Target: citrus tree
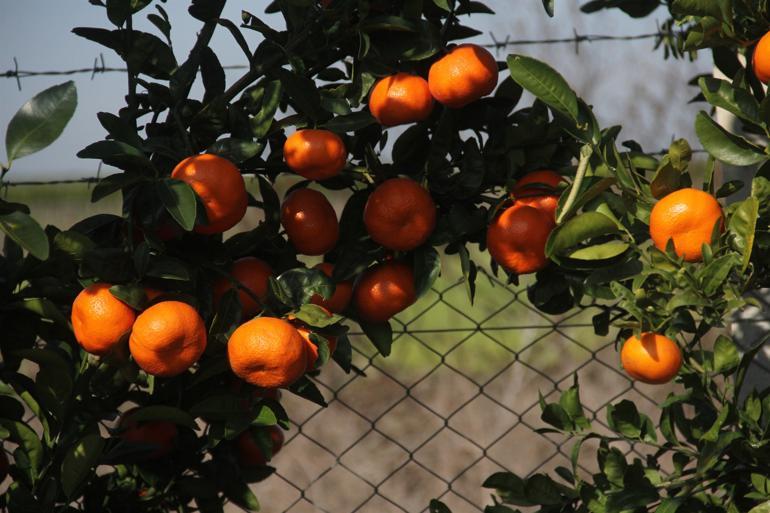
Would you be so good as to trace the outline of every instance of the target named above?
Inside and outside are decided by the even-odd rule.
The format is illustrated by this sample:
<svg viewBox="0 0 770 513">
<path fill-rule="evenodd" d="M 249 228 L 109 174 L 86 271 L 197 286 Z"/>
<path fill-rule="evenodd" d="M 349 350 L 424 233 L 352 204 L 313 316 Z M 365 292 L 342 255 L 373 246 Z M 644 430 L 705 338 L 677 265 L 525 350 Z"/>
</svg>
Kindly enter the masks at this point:
<svg viewBox="0 0 770 513">
<path fill-rule="evenodd" d="M 701 50 L 711 50 L 716 67 L 730 78 L 697 77 L 701 93 L 696 99 L 736 116 L 743 134 L 753 134 L 751 141 L 718 125 L 705 110 L 695 117 L 695 133 L 708 155 L 702 189 L 692 189 L 693 178 L 687 171 L 692 152 L 686 141 L 675 141 L 661 159 L 647 160 L 632 141 L 622 143 L 629 150 L 616 161 L 601 159 L 596 168 L 589 162 L 589 175 L 607 167 L 630 208 L 613 209 L 621 231 L 632 238 L 634 248 L 622 265 L 600 271 L 611 276 L 609 296 L 589 294 L 609 300 L 619 308 L 613 324 L 619 327 L 619 340 L 634 332 L 621 346 L 621 364 L 632 378 L 649 383 L 666 383 L 674 377 L 683 385 L 682 393 L 671 393 L 660 406 L 660 418 L 652 420 L 627 399 L 606 407 L 606 423 L 614 434 L 610 437 L 593 430 L 581 407 L 578 384 L 563 392 L 558 402 L 541 401 L 542 420 L 550 426 L 540 431 L 558 433 L 573 438 L 571 467 L 558 467 L 555 476 L 540 474 L 523 476 L 502 472 L 489 477 L 483 486 L 496 490 L 495 502 L 485 511 L 500 513 L 515 511 L 514 506 L 535 507 L 537 511 L 623 512 L 628 511 L 699 511 L 759 513 L 770 510 L 769 456 L 770 390 L 745 387 L 746 372 L 769 338 L 765 336 L 741 355 L 734 341 L 722 333 L 709 345 L 704 339 L 726 323 L 734 311 L 754 302 L 746 297 L 748 290 L 766 288 L 769 241 L 767 144 L 756 143 L 769 137 L 766 94 L 769 29 L 765 2 L 639 1 L 618 2 L 599 0 L 585 3 L 583 11 L 618 8 L 634 17 L 644 17 L 666 4 L 672 16 L 665 26 L 679 28 L 664 40 L 667 56 L 697 55 Z M 565 100 L 575 102 L 561 78 L 552 71 L 539 72 L 537 81 L 519 72 L 515 57 L 508 62 L 513 78 L 550 106 L 553 115 L 559 117 Z M 757 175 L 716 185 L 713 171 L 717 165 L 760 166 Z M 596 457 L 598 472 L 589 476 L 578 466 L 586 440 L 599 441 Z M 714 198 L 728 197 L 750 185 L 749 198 L 732 203 L 723 213 Z M 546 246 L 552 248 L 569 225 L 590 214 L 585 212 L 557 228 Z M 639 187 L 634 194 L 622 178 L 628 169 Z M 622 449 L 629 443 L 645 448 L 646 458 Z M 432 511 L 448 511 L 446 506 L 434 500 Z M 554 3 L 544 2 L 552 16 Z"/>
<path fill-rule="evenodd" d="M 95 9 L 103 9 L 112 28 L 78 27 L 72 32 L 116 52 L 128 67 L 126 105 L 97 117 L 107 136 L 77 153 L 118 169 L 93 188 L 93 200 L 120 193 L 122 215 L 95 215 L 64 229 L 37 226 L 22 206 L 3 202 L 4 254 L 2 368 L 2 447 L 13 454 L 10 485 L 1 506 L 11 511 L 163 511 L 178 510 L 221 511 L 227 500 L 252 511 L 260 505 L 247 485 L 270 476 L 269 460 L 281 447 L 291 413 L 282 409 L 280 388 L 322 405 L 326 404 L 313 379 L 330 361 L 351 373 L 350 323 L 358 323 L 379 352 L 387 357 L 393 340 L 389 319 L 415 302 L 441 272 L 439 250 L 460 262 L 470 302 L 479 265 L 488 265 L 517 285 L 520 275 L 535 274 L 527 290 L 530 302 L 548 315 L 576 308 L 596 308 L 595 331 L 604 335 L 617 326 L 624 367 L 633 378 L 662 384 L 676 377 L 688 390 L 665 403 L 659 430 L 627 400 L 609 407 L 608 419 L 618 436 L 601 438 L 601 474 L 584 481 L 574 468 L 560 470 L 559 477 L 496 475 L 487 482 L 509 504 L 542 505 L 543 511 L 632 511 L 655 507 L 739 511 L 767 500 L 767 394 L 739 394 L 751 353 L 742 357 L 727 336 L 706 348 L 702 339 L 731 312 L 749 303 L 744 292 L 766 284 L 767 183 L 755 180 L 751 198 L 724 209 L 717 199 L 735 192 L 736 183 L 716 187 L 712 174 L 717 161 L 755 165 L 768 159 L 766 150 L 726 132 L 705 113 L 698 117 L 700 142 L 712 154 L 701 190 L 688 174 L 692 152 L 686 141 L 675 141 L 664 156 L 647 154 L 632 140 L 619 144 L 621 127 L 602 128 L 592 110 L 549 65 L 519 54 L 499 63 L 484 47 L 457 42 L 480 33 L 465 23 L 490 11 L 482 2 L 466 0 L 275 0 L 265 10 L 283 17 L 281 26 L 268 26 L 257 13 L 243 12 L 240 25 L 221 17 L 224 0 L 192 0 L 188 12 L 201 24 L 196 42 L 184 58 L 171 50 L 172 27 L 161 2 L 149 0 L 94 0 Z M 74 107 L 74 90 L 67 83 L 35 97 L 12 121 L 6 136 L 9 160 L 24 155 L 18 148 L 44 133 L 39 150 L 60 132 Z M 577 384 L 556 404 L 543 404 L 545 422 L 582 440 L 596 437 L 581 410 Z M 742 112 L 753 111 L 757 128 L 766 129 L 756 92 L 732 81 L 703 96 Z M 209 43 L 215 30 L 228 32 L 243 52 L 248 71 L 230 83 Z M 664 472 L 658 458 L 630 462 L 612 445 L 620 440 L 652 444 L 677 464 Z M 273 184 L 281 174 L 296 178 L 281 199 Z M 681 19 L 694 31 L 704 8 L 693 2 L 693 15 Z M 345 205 L 339 218 L 326 195 L 344 196 Z M 249 217 L 260 221 L 252 231 L 229 231 Z M 620 6 L 649 2 L 591 2 L 594 8 Z M 141 16 L 152 22 L 153 33 L 133 27 Z M 244 175 L 255 176 L 259 194 L 250 194 Z M 519 106 L 524 89 L 537 97 L 531 105 Z"/>
</svg>

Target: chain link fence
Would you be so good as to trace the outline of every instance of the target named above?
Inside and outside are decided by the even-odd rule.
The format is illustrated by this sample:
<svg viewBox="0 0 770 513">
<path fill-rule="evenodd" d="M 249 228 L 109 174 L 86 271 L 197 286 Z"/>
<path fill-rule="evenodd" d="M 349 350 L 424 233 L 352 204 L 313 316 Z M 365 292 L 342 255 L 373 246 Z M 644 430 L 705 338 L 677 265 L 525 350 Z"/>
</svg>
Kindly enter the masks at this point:
<svg viewBox="0 0 770 513">
<path fill-rule="evenodd" d="M 496 471 L 509 470 L 522 475 L 551 471 L 561 465 L 569 467 L 571 443 L 563 437 L 537 432 L 546 425 L 540 420 L 539 396 L 551 402 L 578 377 L 584 406 L 597 431 L 608 430 L 603 407 L 622 398 L 634 400 L 641 411 L 658 420 L 657 404 L 677 385 L 654 386 L 631 382 L 622 371 L 613 338 L 594 335 L 591 318 L 597 311 L 577 311 L 552 318 L 533 309 L 526 298 L 526 283 L 514 288 L 487 274 L 478 276 L 477 304 L 469 306 L 464 283 L 447 271 L 429 294 L 393 322 L 397 336 L 391 357 L 381 358 L 360 333 L 353 333 L 354 362 L 367 376 L 347 375 L 328 365 L 317 380 L 330 405 L 324 409 L 285 394 L 283 399 L 293 423 L 285 449 L 272 460 L 278 472 L 255 487 L 265 512 L 425 512 L 431 498 L 440 498 L 456 512 L 479 511 L 490 502 L 489 491 L 481 487 L 484 479 Z M 739 319 L 738 329 L 753 337 L 769 329 L 755 311 Z M 591 441 L 585 443 L 579 467 L 588 474 L 597 470 Z M 754 383 L 768 383 L 770 372 L 766 357 L 753 374 Z M 625 450 L 640 453 L 641 448 L 629 446 Z"/>
</svg>

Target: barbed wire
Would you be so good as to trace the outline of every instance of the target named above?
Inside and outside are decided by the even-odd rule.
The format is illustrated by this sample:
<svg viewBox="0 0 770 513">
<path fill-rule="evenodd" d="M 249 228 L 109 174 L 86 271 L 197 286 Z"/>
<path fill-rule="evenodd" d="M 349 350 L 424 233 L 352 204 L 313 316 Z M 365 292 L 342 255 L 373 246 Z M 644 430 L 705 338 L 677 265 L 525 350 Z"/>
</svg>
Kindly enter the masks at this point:
<svg viewBox="0 0 770 513">
<path fill-rule="evenodd" d="M 579 34 L 574 28 L 572 37 L 536 39 L 510 39 L 509 35 L 503 40 L 499 40 L 492 32 L 488 33 L 493 42 L 480 45 L 486 48 L 497 50 L 515 46 L 563 44 L 574 44 L 576 53 L 580 44 L 585 43 L 613 41 L 618 42 L 627 42 L 651 39 L 658 39 L 671 36 L 671 32 L 659 28 L 656 32 L 628 35 L 591 34 Z M 90 73 L 92 81 L 98 74 L 113 73 L 126 73 L 128 68 L 107 66 L 104 55 L 100 53 L 98 57 L 94 59 L 93 66 L 61 70 L 29 70 L 19 69 L 18 58 L 13 58 L 14 67 L 0 73 L 0 77 L 16 79 L 18 90 L 22 89 L 21 80 L 28 77 L 49 76 L 66 76 Z M 4 182 L 0 185 L 4 190 L 8 187 L 49 185 L 88 184 L 97 183 L 103 178 L 96 176 L 61 180 Z M 228 70 L 248 69 L 249 65 L 226 65 L 222 68 Z M 658 156 L 667 153 L 667 149 L 649 154 Z M 707 153 L 702 149 L 694 149 L 692 153 Z"/>
<path fill-rule="evenodd" d="M 510 39 L 510 35 L 503 40 L 499 40 L 494 34 L 490 32 L 491 43 L 487 43 L 480 45 L 486 48 L 498 50 L 513 46 L 562 44 L 575 44 L 577 54 L 580 43 L 604 42 L 605 41 L 626 42 L 667 37 L 671 35 L 671 32 L 659 29 L 655 32 L 632 35 L 580 34 L 573 29 L 573 35 L 569 37 L 537 39 Z M 31 70 L 21 69 L 17 58 L 13 57 L 13 68 L 1 72 L 0 77 L 16 80 L 18 90 L 22 89 L 21 79 L 42 76 L 67 76 L 81 74 L 90 74 L 92 81 L 96 75 L 108 73 L 126 73 L 128 68 L 107 66 L 102 53 L 95 60 L 91 66 L 70 69 L 54 70 Z M 248 69 L 249 65 L 239 65 L 235 64 L 222 66 L 226 70 L 235 70 Z"/>
</svg>

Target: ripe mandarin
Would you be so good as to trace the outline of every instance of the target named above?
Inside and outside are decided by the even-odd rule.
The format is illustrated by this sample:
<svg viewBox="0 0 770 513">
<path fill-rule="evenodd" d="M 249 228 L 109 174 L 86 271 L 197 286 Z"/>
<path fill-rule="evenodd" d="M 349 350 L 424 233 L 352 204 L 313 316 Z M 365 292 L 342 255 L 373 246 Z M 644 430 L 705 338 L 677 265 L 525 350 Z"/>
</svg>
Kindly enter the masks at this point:
<svg viewBox="0 0 770 513">
<path fill-rule="evenodd" d="M 682 364 L 682 356 L 680 348 L 673 340 L 660 334 L 647 332 L 642 333 L 640 337 L 632 336 L 626 340 L 621 350 L 621 362 L 623 367 L 632 378 L 650 384 L 660 384 L 668 382 L 676 376 Z"/>
<path fill-rule="evenodd" d="M 412 250 L 425 242 L 432 233 L 436 223 L 436 207 L 430 194 L 414 180 L 407 178 L 392 178 L 379 185 L 370 195 L 364 208 L 364 221 L 367 231 L 374 241 L 389 249 L 404 251 Z"/>
<path fill-rule="evenodd" d="M 702 260 L 702 244 L 711 244 L 714 227 L 718 222 L 723 230 L 723 215 L 721 207 L 717 200 L 711 195 L 701 190 L 690 188 L 686 188 L 672 192 L 658 201 L 651 211 L 649 228 L 651 237 L 655 245 L 659 250 L 664 251 L 669 240 L 673 240 L 675 251 L 678 256 L 689 262 L 696 262 Z"/>
<path fill-rule="evenodd" d="M 411 266 L 403 262 L 391 260 L 374 266 L 363 273 L 355 285 L 353 293 L 353 303 L 360 318 L 365 321 L 375 323 L 384 322 L 414 303 L 416 299 L 416 294 L 413 271 Z"/>
<path fill-rule="evenodd" d="M 428 81 L 431 94 L 439 102 L 450 108 L 461 108 L 491 93 L 497 85 L 498 75 L 498 66 L 492 54 L 482 47 L 472 44 L 463 44 L 455 47 L 431 66 Z"/>
<path fill-rule="evenodd" d="M 763 36 L 755 47 L 752 59 L 752 65 L 756 78 L 761 82 L 767 84 L 770 80 L 770 31 Z"/>
<path fill-rule="evenodd" d="M 212 154 L 202 154 L 189 157 L 181 161 L 172 172 L 171 177 L 188 183 L 200 198 L 204 206 L 207 219 L 207 224 L 195 226 L 194 230 L 199 233 L 206 234 L 222 233 L 237 224 L 244 216 L 247 208 L 248 198 L 243 178 L 239 170 L 233 163 L 226 159 Z"/>
<path fill-rule="evenodd" d="M 97 283 L 89 286 L 80 292 L 74 301 L 72 307 L 71 320 L 75 337 L 78 342 L 85 351 L 97 355 L 104 355 L 110 352 L 120 344 L 131 330 L 137 316 L 133 309 L 115 297 L 109 290 L 112 285 L 104 283 Z"/>
<path fill-rule="evenodd" d="M 281 208 L 281 222 L 290 241 L 298 253 L 306 255 L 322 255 L 334 248 L 339 238 L 339 226 L 336 214 L 333 207 L 321 192 L 305 188 L 293 190 L 285 199 Z"/>
<path fill-rule="evenodd" d="M 228 342 L 228 358 L 233 372 L 244 381 L 263 388 L 287 387 L 299 379 L 306 371 L 308 354 L 305 341 L 294 326 L 284 320 L 270 317 L 257 317 L 243 324 L 234 331 Z"/>
<path fill-rule="evenodd" d="M 527 205 L 517 203 L 506 209 L 492 221 L 488 228 L 486 241 L 490 255 L 499 265 L 508 271 L 519 275 L 532 273 L 541 270 L 547 266 L 548 261 L 545 255 L 545 247 L 547 239 L 556 224 L 548 213 Z"/>
<path fill-rule="evenodd" d="M 207 331 L 203 320 L 193 307 L 180 301 L 162 301 L 151 306 L 138 316 L 129 339 L 129 349 L 134 359 L 141 368 L 151 375 L 163 377 L 173 377 L 185 372 L 198 360 L 205 350 L 207 342 Z"/>
<path fill-rule="evenodd" d="M 369 107 L 370 111 L 380 124 L 386 126 L 393 126 L 412 123 L 426 119 L 432 111 L 434 103 L 427 81 L 419 76 L 401 72 L 381 79 L 376 83 L 371 92 L 369 100 Z"/>
<path fill-rule="evenodd" d="M 297 174 L 309 180 L 324 180 L 338 175 L 345 165 L 347 157 L 347 151 L 341 138 L 333 132 L 320 129 L 304 129 L 296 132 L 286 139 L 283 150 L 284 159 L 288 167 Z"/>
</svg>

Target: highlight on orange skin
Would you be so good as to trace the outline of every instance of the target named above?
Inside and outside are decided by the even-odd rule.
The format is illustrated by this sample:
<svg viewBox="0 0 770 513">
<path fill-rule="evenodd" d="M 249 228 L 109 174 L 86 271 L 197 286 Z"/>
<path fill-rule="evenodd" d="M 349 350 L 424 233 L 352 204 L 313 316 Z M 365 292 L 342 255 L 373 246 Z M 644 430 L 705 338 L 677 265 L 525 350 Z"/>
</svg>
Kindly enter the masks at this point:
<svg viewBox="0 0 770 513">
<path fill-rule="evenodd" d="M 331 178 L 339 174 L 346 164 L 347 156 L 347 151 L 341 138 L 336 134 L 328 130 L 316 129 L 303 129 L 297 131 L 286 139 L 283 149 L 284 159 L 288 167 L 297 174 L 309 180 L 323 180 Z"/>
</svg>

